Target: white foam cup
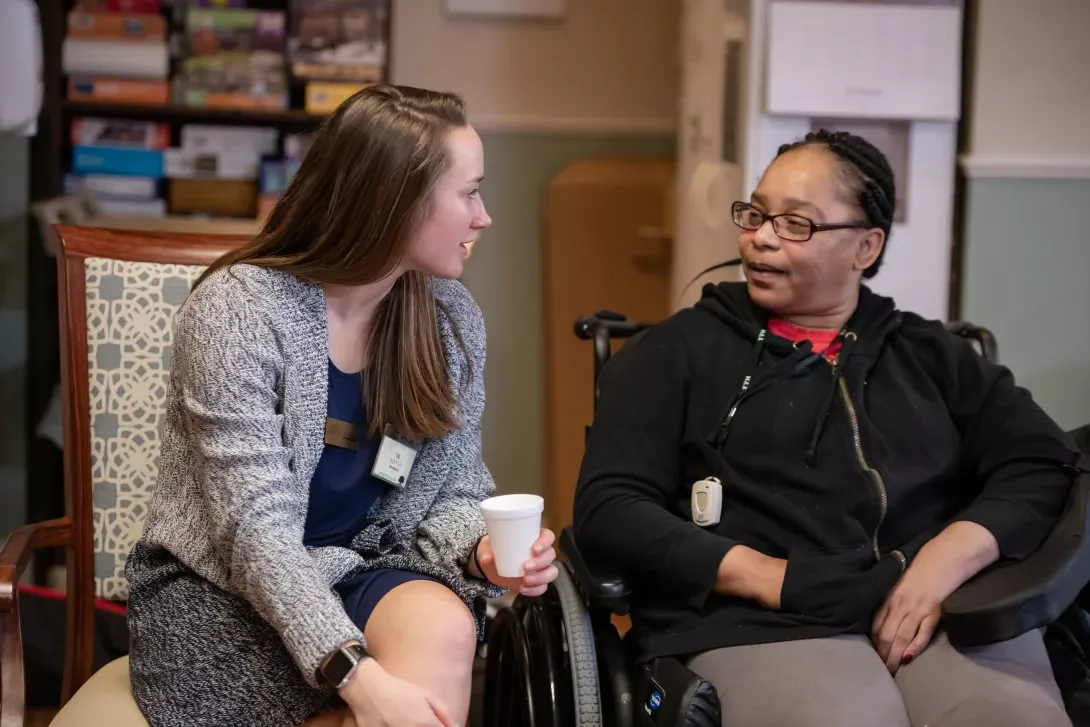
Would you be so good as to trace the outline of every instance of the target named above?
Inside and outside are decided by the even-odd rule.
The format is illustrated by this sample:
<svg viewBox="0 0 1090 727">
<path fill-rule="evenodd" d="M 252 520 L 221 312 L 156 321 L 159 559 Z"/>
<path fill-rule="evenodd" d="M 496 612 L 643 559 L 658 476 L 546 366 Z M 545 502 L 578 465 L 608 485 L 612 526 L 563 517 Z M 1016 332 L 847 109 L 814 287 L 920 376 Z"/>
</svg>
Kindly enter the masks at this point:
<svg viewBox="0 0 1090 727">
<path fill-rule="evenodd" d="M 526 494 L 512 494 L 493 497 L 482 501 L 480 505 L 494 555 L 498 575 L 505 577 L 520 577 L 524 575 L 523 566 L 531 557 L 532 546 L 540 534 L 544 500 L 541 496 Z"/>
</svg>

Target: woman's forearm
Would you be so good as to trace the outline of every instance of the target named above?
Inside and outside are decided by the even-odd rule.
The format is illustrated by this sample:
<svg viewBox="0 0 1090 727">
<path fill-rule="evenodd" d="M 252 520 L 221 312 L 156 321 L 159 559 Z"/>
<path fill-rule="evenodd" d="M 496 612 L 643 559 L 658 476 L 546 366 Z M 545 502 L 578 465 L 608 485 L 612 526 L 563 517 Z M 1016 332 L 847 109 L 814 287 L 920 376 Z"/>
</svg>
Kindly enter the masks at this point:
<svg viewBox="0 0 1090 727">
<path fill-rule="evenodd" d="M 912 567 L 934 569 L 944 573 L 948 592 L 951 593 L 968 580 L 999 558 L 999 548 L 996 539 L 989 530 L 974 522 L 955 521 L 922 547 L 913 562 Z"/>
</svg>

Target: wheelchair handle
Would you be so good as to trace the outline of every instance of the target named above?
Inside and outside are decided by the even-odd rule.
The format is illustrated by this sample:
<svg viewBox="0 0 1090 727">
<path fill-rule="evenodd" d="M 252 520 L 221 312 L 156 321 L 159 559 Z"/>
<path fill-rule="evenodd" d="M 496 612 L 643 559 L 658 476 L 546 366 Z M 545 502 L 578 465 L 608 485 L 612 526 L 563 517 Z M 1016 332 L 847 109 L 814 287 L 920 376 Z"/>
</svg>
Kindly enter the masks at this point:
<svg viewBox="0 0 1090 727">
<path fill-rule="evenodd" d="M 582 340 L 589 340 L 594 338 L 596 329 L 604 328 L 609 337 L 622 338 L 628 338 L 651 326 L 651 324 L 641 323 L 628 320 L 623 314 L 609 310 L 601 310 L 594 314 L 580 317 L 576 322 L 574 328 L 575 335 Z"/>
<path fill-rule="evenodd" d="M 956 321 L 947 324 L 947 329 L 952 333 L 974 342 L 979 346 L 981 354 L 986 361 L 995 364 L 999 363 L 997 342 L 993 333 L 987 328 L 963 321 Z"/>
<path fill-rule="evenodd" d="M 597 407 L 597 389 L 599 377 L 602 370 L 611 357 L 611 338 L 628 339 L 653 325 L 628 320 L 623 314 L 608 310 L 602 310 L 594 314 L 581 317 L 575 322 L 574 333 L 580 340 L 593 340 L 594 363 L 595 411 Z"/>
</svg>

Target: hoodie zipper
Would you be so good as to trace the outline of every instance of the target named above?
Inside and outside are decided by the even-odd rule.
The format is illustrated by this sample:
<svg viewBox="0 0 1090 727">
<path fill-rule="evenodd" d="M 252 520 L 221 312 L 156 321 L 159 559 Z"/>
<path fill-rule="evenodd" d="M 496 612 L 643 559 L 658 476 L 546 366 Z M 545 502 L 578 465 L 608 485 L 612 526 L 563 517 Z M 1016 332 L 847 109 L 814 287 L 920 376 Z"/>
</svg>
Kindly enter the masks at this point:
<svg viewBox="0 0 1090 727">
<path fill-rule="evenodd" d="M 878 534 L 886 515 L 888 504 L 888 499 L 884 481 L 880 473 L 868 464 L 863 451 L 857 415 L 846 385 L 845 379 L 841 378 L 839 382 L 839 387 L 849 415 L 852 430 L 854 446 L 859 463 L 863 470 L 872 477 L 878 492 L 880 503 L 880 515 L 872 537 L 872 547 L 876 560 L 881 560 L 881 554 L 878 543 Z M 903 555 L 900 559 L 903 570 L 904 564 Z"/>
</svg>

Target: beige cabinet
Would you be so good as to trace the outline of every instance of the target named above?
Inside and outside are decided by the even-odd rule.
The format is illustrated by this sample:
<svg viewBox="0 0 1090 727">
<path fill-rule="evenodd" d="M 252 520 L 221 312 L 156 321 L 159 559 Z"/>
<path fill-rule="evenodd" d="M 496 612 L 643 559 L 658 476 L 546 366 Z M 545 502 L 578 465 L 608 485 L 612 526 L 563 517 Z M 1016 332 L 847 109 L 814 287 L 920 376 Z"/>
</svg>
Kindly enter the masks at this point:
<svg viewBox="0 0 1090 727">
<path fill-rule="evenodd" d="M 570 523 L 574 491 L 584 447 L 585 427 L 591 423 L 593 411 L 593 355 L 591 343 L 575 338 L 574 325 L 579 317 L 607 308 L 621 312 L 636 320 L 657 321 L 667 316 L 670 308 L 670 279 L 672 264 L 671 228 L 675 166 L 672 159 L 601 159 L 579 161 L 562 171 L 548 186 L 546 206 L 547 229 L 544 241 L 545 397 L 544 487 L 548 525 L 556 530 Z"/>
</svg>

